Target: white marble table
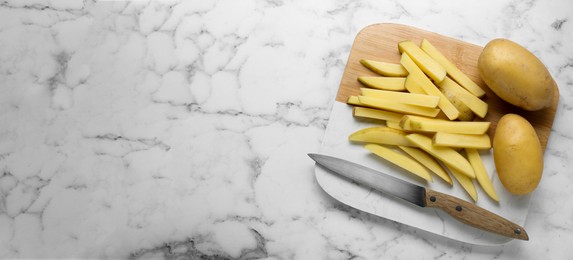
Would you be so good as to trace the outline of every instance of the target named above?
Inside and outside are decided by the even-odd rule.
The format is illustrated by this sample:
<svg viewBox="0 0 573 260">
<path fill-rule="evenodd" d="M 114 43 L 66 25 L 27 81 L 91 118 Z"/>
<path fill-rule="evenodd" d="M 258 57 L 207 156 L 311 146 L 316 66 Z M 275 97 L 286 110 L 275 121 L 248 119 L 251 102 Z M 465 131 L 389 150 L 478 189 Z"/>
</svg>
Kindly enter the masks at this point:
<svg viewBox="0 0 573 260">
<path fill-rule="evenodd" d="M 489 1 L 429 1 L 133 1 L 0 0 L 0 258 L 107 258 L 150 257 L 306 259 L 568 259 L 573 255 L 573 123 L 573 1 Z M 364 26 L 384 22 L 403 23 L 480 45 L 496 37 L 509 38 L 527 47 L 545 62 L 559 85 L 561 97 L 546 155 L 543 181 L 533 195 L 525 226 L 531 238 L 529 242 L 513 241 L 502 246 L 486 247 L 460 243 L 355 210 L 332 199 L 319 188 L 314 176 L 314 163 L 305 155 L 319 149 L 334 98 L 354 37 Z"/>
</svg>

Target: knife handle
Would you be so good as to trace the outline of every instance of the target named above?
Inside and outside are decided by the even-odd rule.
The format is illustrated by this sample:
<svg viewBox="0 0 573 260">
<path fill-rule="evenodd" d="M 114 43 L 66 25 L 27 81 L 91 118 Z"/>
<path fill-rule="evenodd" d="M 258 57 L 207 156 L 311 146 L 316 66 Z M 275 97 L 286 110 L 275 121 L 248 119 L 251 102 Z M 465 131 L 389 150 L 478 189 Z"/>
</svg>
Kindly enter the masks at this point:
<svg viewBox="0 0 573 260">
<path fill-rule="evenodd" d="M 468 202 L 452 196 L 436 191 L 426 189 L 425 203 L 427 207 L 441 209 L 463 223 L 467 224 L 476 228 L 512 238 L 524 240 L 529 240 L 528 236 L 524 228 L 502 217 Z"/>
</svg>

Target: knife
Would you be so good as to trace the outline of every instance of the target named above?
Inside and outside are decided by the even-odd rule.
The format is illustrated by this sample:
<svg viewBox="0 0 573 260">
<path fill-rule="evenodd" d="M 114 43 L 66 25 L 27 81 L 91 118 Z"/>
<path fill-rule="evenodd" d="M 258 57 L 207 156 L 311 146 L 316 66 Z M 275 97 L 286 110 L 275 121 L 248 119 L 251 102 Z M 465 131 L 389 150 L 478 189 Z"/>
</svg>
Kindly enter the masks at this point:
<svg viewBox="0 0 573 260">
<path fill-rule="evenodd" d="M 479 229 L 512 238 L 524 240 L 529 240 L 528 236 L 524 228 L 498 215 L 459 198 L 419 186 L 355 163 L 338 158 L 319 154 L 308 154 L 316 163 L 333 172 L 388 195 L 399 198 L 403 200 L 422 207 L 434 208 L 442 210 L 461 222 Z"/>
</svg>

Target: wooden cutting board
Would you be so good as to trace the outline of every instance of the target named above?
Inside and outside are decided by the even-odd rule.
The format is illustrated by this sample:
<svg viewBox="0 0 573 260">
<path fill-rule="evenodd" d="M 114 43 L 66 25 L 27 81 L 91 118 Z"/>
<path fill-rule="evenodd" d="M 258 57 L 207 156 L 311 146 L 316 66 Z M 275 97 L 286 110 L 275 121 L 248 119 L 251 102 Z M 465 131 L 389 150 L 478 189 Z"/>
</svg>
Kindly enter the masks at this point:
<svg viewBox="0 0 573 260">
<path fill-rule="evenodd" d="M 346 102 L 348 96 L 359 94 L 359 88 L 364 86 L 356 80 L 358 76 L 379 76 L 359 63 L 360 59 L 368 59 L 388 62 L 399 63 L 400 55 L 397 45 L 399 41 L 410 40 L 418 45 L 424 37 L 429 41 L 464 72 L 487 93 L 484 99 L 489 105 L 489 112 L 484 120 L 492 123 L 488 133 L 492 139 L 500 117 L 508 113 L 516 113 L 526 118 L 535 128 L 543 150 L 545 150 L 557 108 L 559 96 L 559 91 L 556 89 L 551 107 L 535 112 L 526 111 L 518 108 L 500 99 L 489 89 L 480 77 L 477 67 L 477 63 L 482 47 L 435 33 L 404 25 L 386 23 L 370 25 L 359 32 L 354 41 L 336 98 L 340 102 Z"/>
</svg>

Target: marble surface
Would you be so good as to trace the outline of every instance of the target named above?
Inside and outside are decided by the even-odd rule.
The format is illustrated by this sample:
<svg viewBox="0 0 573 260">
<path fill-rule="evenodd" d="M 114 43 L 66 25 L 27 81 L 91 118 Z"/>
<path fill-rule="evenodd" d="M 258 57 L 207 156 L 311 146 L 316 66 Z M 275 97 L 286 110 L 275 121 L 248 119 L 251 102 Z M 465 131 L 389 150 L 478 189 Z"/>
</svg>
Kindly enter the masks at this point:
<svg viewBox="0 0 573 260">
<path fill-rule="evenodd" d="M 565 259 L 573 255 L 573 203 L 569 198 L 573 196 L 573 123 L 573 2 L 564 0 L 544 2 L 507 0 L 487 2 L 487 9 L 483 1 L 284 1 L 278 0 L 256 1 L 128 1 L 0 0 L 0 258 L 123 258 L 284 259 Z M 557 81 L 561 95 L 555 122 L 545 155 L 544 178 L 532 197 L 525 227 L 531 238 L 529 242 L 513 241 L 502 246 L 486 247 L 460 243 L 358 211 L 336 201 L 322 191 L 314 178 L 314 164 L 305 154 L 319 150 L 335 95 L 354 37 L 364 26 L 384 22 L 407 24 L 480 45 L 500 36 L 521 43 L 543 60 Z"/>
</svg>

